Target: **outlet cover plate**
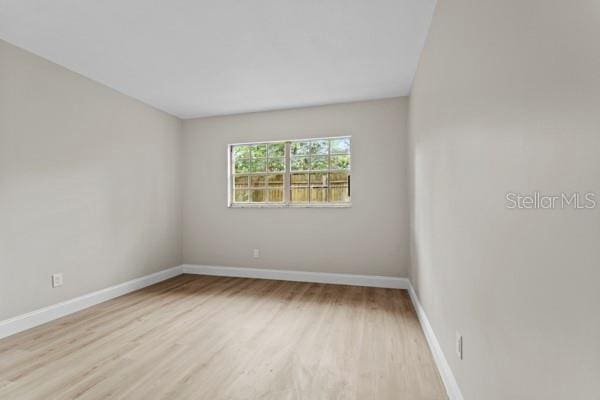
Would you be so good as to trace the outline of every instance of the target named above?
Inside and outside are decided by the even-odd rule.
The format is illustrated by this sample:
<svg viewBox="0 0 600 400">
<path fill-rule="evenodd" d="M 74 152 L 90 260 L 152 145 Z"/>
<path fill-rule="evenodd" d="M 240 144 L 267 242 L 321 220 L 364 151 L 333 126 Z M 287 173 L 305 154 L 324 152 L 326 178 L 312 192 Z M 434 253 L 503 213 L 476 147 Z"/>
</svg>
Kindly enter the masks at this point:
<svg viewBox="0 0 600 400">
<path fill-rule="evenodd" d="M 63 285 L 63 274 L 61 273 L 57 273 L 52 275 L 52 287 L 54 288 L 59 287 Z"/>
<path fill-rule="evenodd" d="M 462 360 L 463 358 L 463 339 L 462 335 L 458 332 L 456 332 L 456 353 L 459 360 Z"/>
</svg>

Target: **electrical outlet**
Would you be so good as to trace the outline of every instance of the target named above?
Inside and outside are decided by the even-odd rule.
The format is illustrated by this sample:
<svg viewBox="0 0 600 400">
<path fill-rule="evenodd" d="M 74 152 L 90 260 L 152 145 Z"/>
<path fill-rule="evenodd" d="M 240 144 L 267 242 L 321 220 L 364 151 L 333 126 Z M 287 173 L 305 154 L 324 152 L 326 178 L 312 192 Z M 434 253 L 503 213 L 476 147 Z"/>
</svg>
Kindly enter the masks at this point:
<svg viewBox="0 0 600 400">
<path fill-rule="evenodd" d="M 259 258 L 260 256 L 260 254 L 259 249 L 253 249 L 253 258 Z"/>
<path fill-rule="evenodd" d="M 456 353 L 459 360 L 462 360 L 463 358 L 463 338 L 459 332 L 456 332 Z"/>
<path fill-rule="evenodd" d="M 52 287 L 55 288 L 63 285 L 63 274 L 61 273 L 57 273 L 52 275 Z"/>
</svg>

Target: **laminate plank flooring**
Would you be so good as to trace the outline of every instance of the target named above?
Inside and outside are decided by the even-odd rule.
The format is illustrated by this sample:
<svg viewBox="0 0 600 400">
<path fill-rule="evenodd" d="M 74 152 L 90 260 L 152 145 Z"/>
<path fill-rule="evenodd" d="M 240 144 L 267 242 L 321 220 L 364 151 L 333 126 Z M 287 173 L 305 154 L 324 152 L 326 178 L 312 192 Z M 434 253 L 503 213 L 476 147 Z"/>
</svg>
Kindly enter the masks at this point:
<svg viewBox="0 0 600 400">
<path fill-rule="evenodd" d="M 95 399 L 204 399 L 211 400 L 274 399 L 435 400 L 447 398 L 438 373 L 407 292 L 403 290 L 195 275 L 182 275 L 10 337 L 0 340 L 0 400 Z"/>
</svg>

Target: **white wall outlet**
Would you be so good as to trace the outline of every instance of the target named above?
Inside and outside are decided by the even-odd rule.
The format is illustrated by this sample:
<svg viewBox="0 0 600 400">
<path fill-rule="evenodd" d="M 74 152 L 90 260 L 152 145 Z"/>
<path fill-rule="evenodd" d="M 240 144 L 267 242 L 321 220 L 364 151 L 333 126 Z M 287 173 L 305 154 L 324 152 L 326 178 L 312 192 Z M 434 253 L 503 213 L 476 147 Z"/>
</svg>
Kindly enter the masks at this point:
<svg viewBox="0 0 600 400">
<path fill-rule="evenodd" d="M 57 273 L 52 275 L 52 287 L 55 288 L 63 285 L 63 274 L 61 273 Z"/>
<path fill-rule="evenodd" d="M 456 353 L 459 360 L 462 360 L 463 358 L 463 338 L 459 332 L 456 332 Z"/>
<path fill-rule="evenodd" d="M 260 257 L 260 253 L 259 249 L 253 249 L 253 258 L 258 258 Z"/>
</svg>

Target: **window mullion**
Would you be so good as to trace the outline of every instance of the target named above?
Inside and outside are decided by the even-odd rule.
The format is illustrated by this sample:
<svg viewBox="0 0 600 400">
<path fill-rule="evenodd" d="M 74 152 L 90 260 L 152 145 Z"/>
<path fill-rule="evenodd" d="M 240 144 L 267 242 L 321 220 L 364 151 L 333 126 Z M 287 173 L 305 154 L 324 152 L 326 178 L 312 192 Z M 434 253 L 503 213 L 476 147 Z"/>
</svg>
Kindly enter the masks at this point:
<svg viewBox="0 0 600 400">
<path fill-rule="evenodd" d="M 290 203 L 291 171 L 291 159 L 290 155 L 291 151 L 291 142 L 287 141 L 289 142 L 285 142 L 285 154 L 284 161 L 285 165 L 284 182 L 284 205 L 288 207 Z"/>
</svg>

